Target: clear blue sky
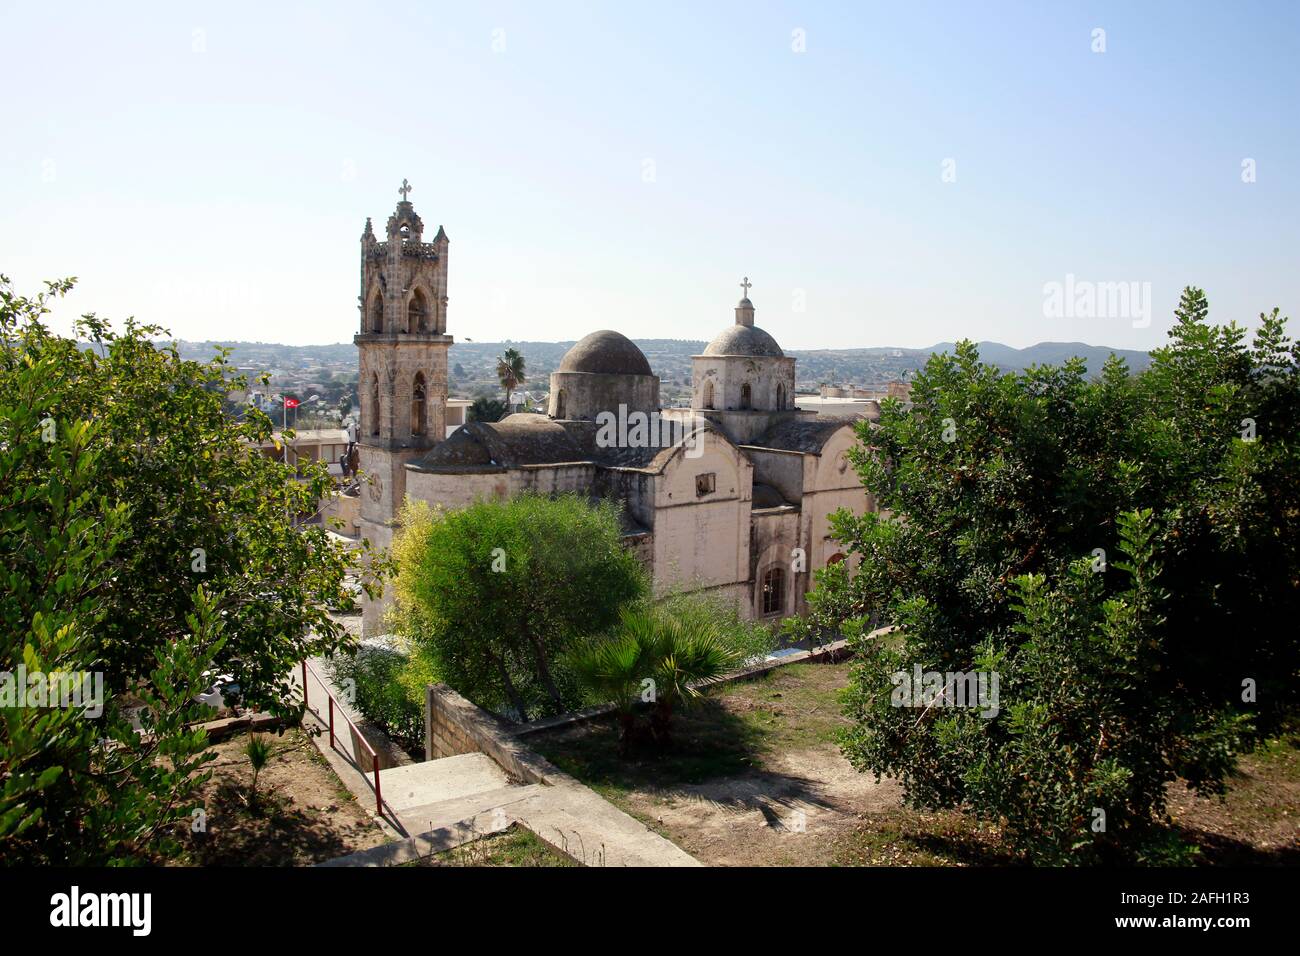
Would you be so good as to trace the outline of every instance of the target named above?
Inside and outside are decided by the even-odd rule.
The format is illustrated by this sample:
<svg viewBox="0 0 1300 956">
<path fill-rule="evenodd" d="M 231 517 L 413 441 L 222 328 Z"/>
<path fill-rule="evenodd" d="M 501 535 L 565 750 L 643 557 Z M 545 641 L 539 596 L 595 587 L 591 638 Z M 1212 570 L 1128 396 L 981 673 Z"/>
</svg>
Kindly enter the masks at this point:
<svg viewBox="0 0 1300 956">
<path fill-rule="evenodd" d="M 637 337 L 708 338 L 731 320 L 741 275 L 751 276 L 758 321 L 788 347 L 924 346 L 965 336 L 1022 346 L 1051 339 L 1143 348 L 1161 344 L 1182 285 L 1204 286 L 1215 317 L 1248 323 L 1276 304 L 1300 321 L 1300 3 L 564 3 L 21 3 L 3 2 L 0 71 L 0 268 L 26 290 L 55 275 L 81 277 L 69 309 L 160 322 L 181 337 L 319 343 L 349 340 L 357 325 L 358 240 L 368 214 L 381 229 L 405 176 L 430 235 L 443 223 L 451 239 L 449 332 L 476 340 L 571 339 L 607 326 Z M 1124 318 L 1045 317 L 1044 283 L 1077 280 L 1150 282 L 1154 308 L 1150 328 Z M 1242 183 L 1244 158 L 1256 160 L 1257 182 Z M 1106 53 L 1093 53 L 1092 30 L 1106 30 Z M 793 30 L 805 30 L 806 53 L 792 51 Z M 956 182 L 943 182 L 943 160 L 955 160 Z"/>
</svg>

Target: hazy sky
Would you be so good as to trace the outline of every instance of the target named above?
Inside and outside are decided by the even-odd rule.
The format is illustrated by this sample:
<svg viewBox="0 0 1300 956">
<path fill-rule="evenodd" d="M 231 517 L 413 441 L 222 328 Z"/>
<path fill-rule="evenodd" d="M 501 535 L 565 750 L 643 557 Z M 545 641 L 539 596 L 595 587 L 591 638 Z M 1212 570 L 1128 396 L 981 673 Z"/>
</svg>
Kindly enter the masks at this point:
<svg viewBox="0 0 1300 956">
<path fill-rule="evenodd" d="M 605 3 L 93 3 L 12 3 L 1 3 L 0 269 L 26 291 L 55 276 L 81 277 L 63 317 L 89 310 L 161 323 L 181 337 L 315 343 L 347 341 L 357 328 L 358 241 L 367 215 L 381 231 L 405 176 L 430 239 L 441 223 L 451 238 L 449 332 L 461 339 L 572 339 L 606 326 L 636 337 L 708 338 L 731 321 L 741 275 L 750 276 L 758 322 L 788 347 L 924 346 L 965 336 L 1023 345 L 1059 339 L 1144 349 L 1161 343 L 1182 285 L 1204 286 L 1215 318 L 1248 323 L 1276 304 L 1300 321 L 1300 101 L 1296 61 L 1300 5 L 1295 3 Z M 1074 281 L 1139 283 L 1127 312 L 1078 305 L 1052 317 L 1044 286 Z M 1151 323 L 1143 328 L 1141 283 L 1150 283 Z"/>
</svg>

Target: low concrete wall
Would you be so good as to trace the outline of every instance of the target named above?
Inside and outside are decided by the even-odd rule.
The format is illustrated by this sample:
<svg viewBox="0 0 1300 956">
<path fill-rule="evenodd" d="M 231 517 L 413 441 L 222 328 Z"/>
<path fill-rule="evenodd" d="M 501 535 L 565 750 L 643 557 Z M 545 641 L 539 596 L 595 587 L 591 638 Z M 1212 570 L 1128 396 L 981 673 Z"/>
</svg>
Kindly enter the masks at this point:
<svg viewBox="0 0 1300 956">
<path fill-rule="evenodd" d="M 555 784 L 561 782 L 575 782 L 540 756 L 514 739 L 514 726 L 478 707 L 445 684 L 428 685 L 426 693 L 425 723 L 425 741 L 426 759 L 430 760 L 470 752 L 486 753 L 515 780 L 527 783 Z"/>
</svg>

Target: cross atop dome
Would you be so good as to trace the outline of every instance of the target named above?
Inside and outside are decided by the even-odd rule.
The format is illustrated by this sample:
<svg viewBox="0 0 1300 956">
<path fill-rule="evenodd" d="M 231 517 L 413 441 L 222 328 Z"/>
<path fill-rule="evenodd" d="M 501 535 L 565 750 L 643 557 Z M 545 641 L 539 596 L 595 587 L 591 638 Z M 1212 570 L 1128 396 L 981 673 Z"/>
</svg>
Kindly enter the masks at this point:
<svg viewBox="0 0 1300 956">
<path fill-rule="evenodd" d="M 737 326 L 754 326 L 754 307 L 748 297 L 748 291 L 752 284 L 746 275 L 740 284 L 744 295 L 735 308 L 735 320 Z"/>
</svg>

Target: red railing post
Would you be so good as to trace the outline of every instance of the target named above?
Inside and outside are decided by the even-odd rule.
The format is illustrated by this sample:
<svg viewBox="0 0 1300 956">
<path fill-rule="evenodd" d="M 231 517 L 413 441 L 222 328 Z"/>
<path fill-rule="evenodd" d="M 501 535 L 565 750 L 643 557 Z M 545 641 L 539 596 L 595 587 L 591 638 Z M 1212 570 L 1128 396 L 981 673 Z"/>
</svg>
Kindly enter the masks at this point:
<svg viewBox="0 0 1300 956">
<path fill-rule="evenodd" d="M 372 761 L 377 812 L 382 817 L 383 807 L 378 756 L 377 752 L 366 739 L 347 712 L 343 710 L 343 717 L 352 731 L 351 739 L 359 742 L 369 755 Z M 328 706 L 328 724 L 331 749 L 337 749 L 336 742 L 334 712 L 335 714 L 335 698 L 323 681 L 318 677 L 326 691 Z M 304 694 L 304 706 L 307 710 L 306 680 L 309 668 L 306 660 L 302 662 Z M 350 755 L 350 762 L 364 775 L 361 765 L 359 752 Z M 344 757 L 349 756 L 349 752 L 344 751 Z M 313 712 L 319 718 L 318 712 Z"/>
</svg>

